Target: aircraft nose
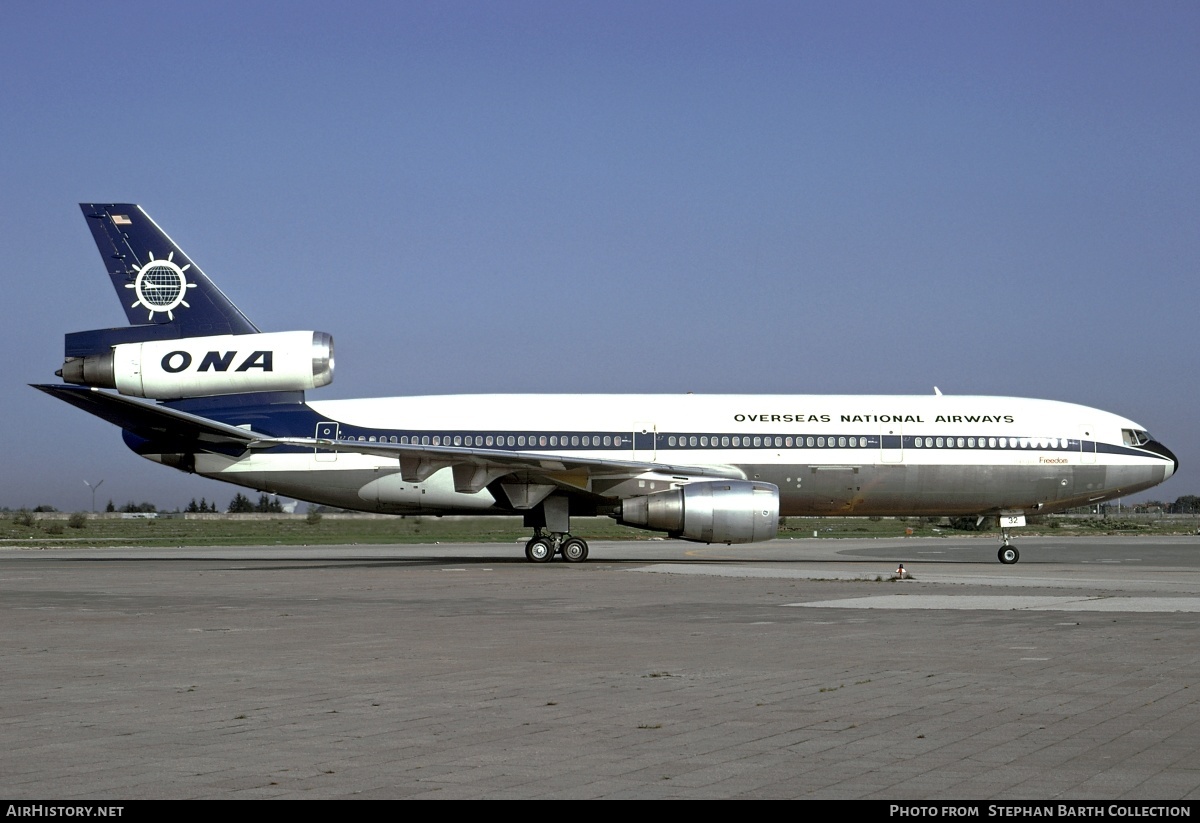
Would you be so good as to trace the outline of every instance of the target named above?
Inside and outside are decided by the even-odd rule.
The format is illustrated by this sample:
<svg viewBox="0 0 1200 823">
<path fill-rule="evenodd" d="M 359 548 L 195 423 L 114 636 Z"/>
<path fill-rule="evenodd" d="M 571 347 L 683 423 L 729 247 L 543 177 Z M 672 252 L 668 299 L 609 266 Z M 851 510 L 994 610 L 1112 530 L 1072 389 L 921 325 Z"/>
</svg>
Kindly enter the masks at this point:
<svg viewBox="0 0 1200 823">
<path fill-rule="evenodd" d="M 1146 446 L 1152 451 L 1167 460 L 1171 461 L 1172 465 L 1166 472 L 1164 479 L 1168 479 L 1178 470 L 1179 462 L 1174 453 L 1158 441 L 1152 441 Z"/>
</svg>

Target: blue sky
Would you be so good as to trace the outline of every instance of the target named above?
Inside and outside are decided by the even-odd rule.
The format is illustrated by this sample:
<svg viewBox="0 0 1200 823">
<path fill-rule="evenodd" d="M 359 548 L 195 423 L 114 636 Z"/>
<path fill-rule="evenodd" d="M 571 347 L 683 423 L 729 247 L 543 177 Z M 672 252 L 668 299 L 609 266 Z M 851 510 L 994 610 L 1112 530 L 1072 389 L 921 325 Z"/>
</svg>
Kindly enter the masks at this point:
<svg viewBox="0 0 1200 823">
<path fill-rule="evenodd" d="M 309 2 L 98 2 L 15 3 L 0 30 L 1 217 L 8 228 L 3 336 L 5 417 L 14 428 L 0 480 L 0 505 L 87 508 L 91 495 L 83 481 L 105 479 L 98 500 L 148 500 L 168 509 L 203 496 L 225 503 L 237 489 L 159 468 L 127 452 L 114 428 L 24 386 L 56 379 L 64 333 L 124 323 L 76 202 L 138 201 L 264 330 L 328 330 L 338 342 L 337 378 L 313 398 L 498 391 L 593 392 L 930 393 L 1020 395 L 1080 402 L 1134 418 L 1178 453 L 1183 470 L 1149 497 L 1200 493 L 1195 425 L 1200 241 L 1200 7 L 1194 3 L 1014 2 Z"/>
</svg>

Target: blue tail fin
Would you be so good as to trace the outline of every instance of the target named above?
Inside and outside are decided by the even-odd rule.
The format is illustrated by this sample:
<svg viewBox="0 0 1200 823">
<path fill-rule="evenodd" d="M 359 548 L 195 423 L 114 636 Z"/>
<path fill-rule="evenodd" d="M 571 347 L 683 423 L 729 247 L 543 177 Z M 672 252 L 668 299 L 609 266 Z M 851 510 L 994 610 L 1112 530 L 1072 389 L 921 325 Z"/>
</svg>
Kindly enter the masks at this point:
<svg viewBox="0 0 1200 823">
<path fill-rule="evenodd" d="M 99 204 L 81 203 L 81 207 L 130 324 L 141 329 L 134 335 L 140 338 L 183 337 L 257 333 L 259 329 L 233 304 L 139 206 L 134 204 Z"/>
</svg>

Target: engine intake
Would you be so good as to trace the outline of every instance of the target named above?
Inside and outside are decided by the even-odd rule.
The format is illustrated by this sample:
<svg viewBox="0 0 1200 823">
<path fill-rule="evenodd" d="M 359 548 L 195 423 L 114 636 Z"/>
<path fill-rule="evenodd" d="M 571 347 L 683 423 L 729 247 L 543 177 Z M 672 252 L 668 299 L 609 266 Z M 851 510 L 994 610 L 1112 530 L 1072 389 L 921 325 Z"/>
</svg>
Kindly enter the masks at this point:
<svg viewBox="0 0 1200 823">
<path fill-rule="evenodd" d="M 748 481 L 696 482 L 678 489 L 622 500 L 618 518 L 619 523 L 668 533 L 671 537 L 706 543 L 747 543 L 773 539 L 777 535 L 779 514 L 779 492 L 777 487 L 767 483 Z"/>
<path fill-rule="evenodd" d="M 334 354 L 332 337 L 324 332 L 301 331 L 295 332 L 211 336 L 117 344 L 104 353 L 68 358 L 58 373 L 65 382 L 101 388 L 115 388 L 120 394 L 161 400 L 252 392 L 307 390 L 330 384 L 333 376 Z"/>
</svg>

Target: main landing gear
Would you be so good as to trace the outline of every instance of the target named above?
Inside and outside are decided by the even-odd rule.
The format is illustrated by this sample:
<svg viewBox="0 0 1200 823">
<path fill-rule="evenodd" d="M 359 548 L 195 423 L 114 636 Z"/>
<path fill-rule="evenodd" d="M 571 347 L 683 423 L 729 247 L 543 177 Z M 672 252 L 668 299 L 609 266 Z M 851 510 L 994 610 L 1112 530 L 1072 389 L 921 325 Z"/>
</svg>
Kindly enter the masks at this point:
<svg viewBox="0 0 1200 823">
<path fill-rule="evenodd" d="M 1009 565 L 1018 562 L 1020 555 L 1016 547 L 1010 544 L 1010 537 L 1007 529 L 1001 528 L 1002 544 L 998 552 L 998 559 L 1003 564 Z"/>
<path fill-rule="evenodd" d="M 589 551 L 587 542 L 570 534 L 570 502 L 566 496 L 550 495 L 525 516 L 525 526 L 534 528 L 534 534 L 526 544 L 525 553 L 527 560 L 536 563 L 548 563 L 558 554 L 568 563 L 580 563 L 587 560 Z"/>
<path fill-rule="evenodd" d="M 536 563 L 545 563 L 551 561 L 556 554 L 561 555 L 564 561 L 571 563 L 578 563 L 587 560 L 589 551 L 587 542 L 582 539 L 563 532 L 545 533 L 540 527 L 535 529 L 535 535 L 525 544 L 525 554 L 528 561 Z"/>
</svg>

